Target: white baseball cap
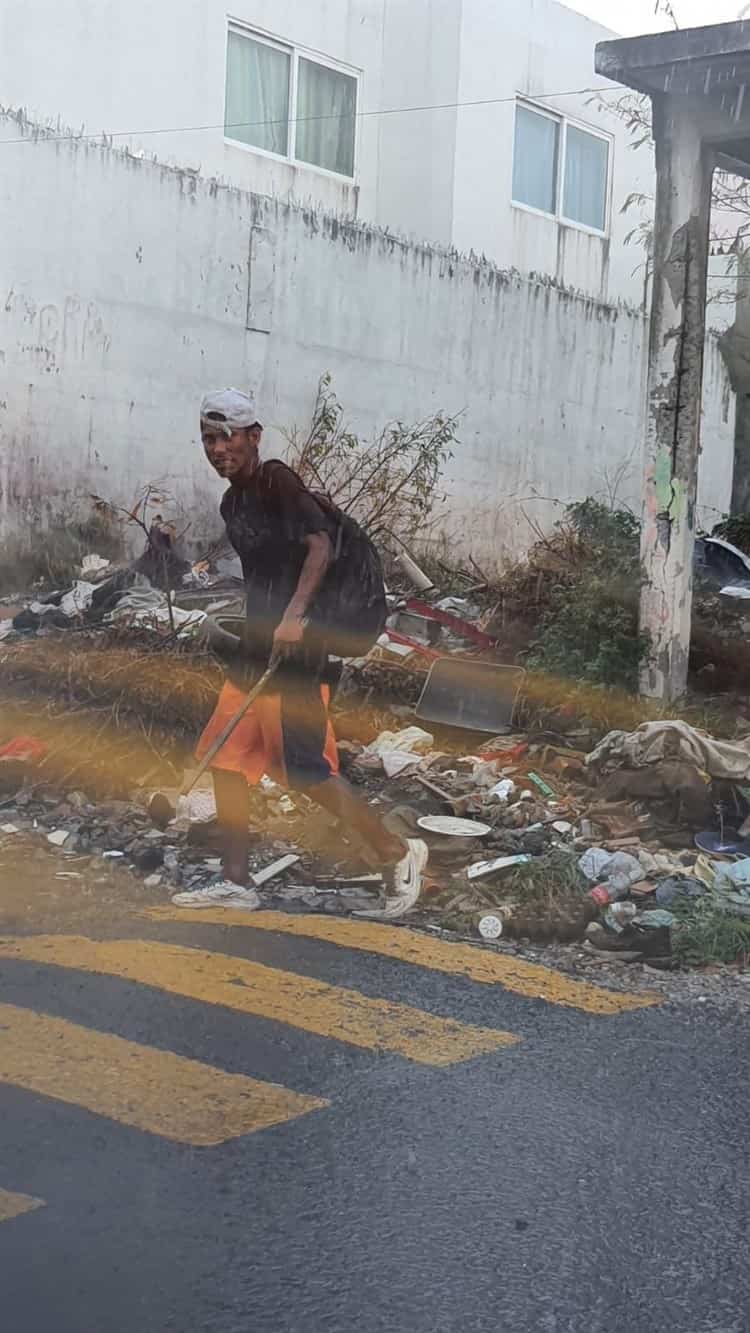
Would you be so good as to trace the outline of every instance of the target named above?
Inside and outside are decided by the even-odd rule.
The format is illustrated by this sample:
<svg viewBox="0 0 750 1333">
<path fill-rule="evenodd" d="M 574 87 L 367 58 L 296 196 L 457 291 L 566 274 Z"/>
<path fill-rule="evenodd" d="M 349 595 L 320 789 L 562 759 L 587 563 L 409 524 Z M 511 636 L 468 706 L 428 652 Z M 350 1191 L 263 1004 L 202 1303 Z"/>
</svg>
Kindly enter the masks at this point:
<svg viewBox="0 0 750 1333">
<path fill-rule="evenodd" d="M 200 407 L 201 425 L 221 426 L 228 435 L 234 431 L 262 424 L 258 420 L 255 395 L 251 392 L 244 392 L 232 387 L 224 389 L 210 391 L 203 396 Z"/>
</svg>

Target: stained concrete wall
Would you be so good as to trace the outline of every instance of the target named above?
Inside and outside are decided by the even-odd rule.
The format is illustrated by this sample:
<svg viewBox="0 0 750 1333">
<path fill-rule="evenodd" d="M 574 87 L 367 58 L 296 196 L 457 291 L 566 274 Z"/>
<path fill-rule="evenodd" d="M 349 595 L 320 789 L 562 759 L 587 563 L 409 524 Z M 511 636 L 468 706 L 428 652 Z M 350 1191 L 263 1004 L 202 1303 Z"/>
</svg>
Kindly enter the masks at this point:
<svg viewBox="0 0 750 1333">
<path fill-rule="evenodd" d="M 461 413 L 460 442 L 446 480 L 451 499 L 440 530 L 455 550 L 489 565 L 522 548 L 532 538 L 528 518 L 552 523 L 562 502 L 616 489 L 620 498 L 638 504 L 644 326 L 642 315 L 427 246 L 402 242 L 387 233 L 225 187 L 87 142 L 51 142 L 5 120 L 2 137 L 22 140 L 4 148 L 0 195 L 0 508 L 3 532 L 67 514 L 74 497 L 94 492 L 127 504 L 144 482 L 158 480 L 174 493 L 191 517 L 196 538 L 215 529 L 219 485 L 206 468 L 196 434 L 196 403 L 203 388 L 230 383 L 255 386 L 268 430 L 266 452 L 283 452 L 283 429 L 308 422 L 319 375 L 328 369 L 354 426 L 366 435 L 394 417 L 412 421 L 438 409 Z M 733 443 L 733 410 L 723 363 L 710 347 L 707 365 L 705 457 L 701 502 L 719 511 L 727 507 Z"/>
</svg>

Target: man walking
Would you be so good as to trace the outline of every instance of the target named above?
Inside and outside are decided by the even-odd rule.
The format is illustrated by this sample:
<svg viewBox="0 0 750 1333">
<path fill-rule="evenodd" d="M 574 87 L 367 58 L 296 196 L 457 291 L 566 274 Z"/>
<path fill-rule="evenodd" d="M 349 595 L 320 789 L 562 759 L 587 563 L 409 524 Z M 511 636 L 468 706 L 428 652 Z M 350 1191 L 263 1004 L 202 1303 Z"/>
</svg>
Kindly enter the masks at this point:
<svg viewBox="0 0 750 1333">
<path fill-rule="evenodd" d="M 385 910 L 368 914 L 388 919 L 400 917 L 418 901 L 428 848 L 420 839 L 401 841 L 390 834 L 371 809 L 339 774 L 336 742 L 328 714 L 326 614 L 337 579 L 337 525 L 296 474 L 279 460 L 260 462 L 259 449 L 262 433 L 253 397 L 234 388 L 208 393 L 201 403 L 201 435 L 206 457 L 216 472 L 230 484 L 219 506 L 229 538 L 241 559 L 246 595 L 244 658 L 248 689 L 274 658 L 279 662 L 268 688 L 253 705 L 215 757 L 212 768 L 218 820 L 223 839 L 223 881 L 198 891 L 179 893 L 172 900 L 179 905 L 260 907 L 260 897 L 248 884 L 250 802 L 248 788 L 266 774 L 281 784 L 301 791 L 336 816 L 375 850 L 389 876 Z M 243 691 L 227 680 L 195 753 L 200 758 L 243 702 Z"/>
</svg>

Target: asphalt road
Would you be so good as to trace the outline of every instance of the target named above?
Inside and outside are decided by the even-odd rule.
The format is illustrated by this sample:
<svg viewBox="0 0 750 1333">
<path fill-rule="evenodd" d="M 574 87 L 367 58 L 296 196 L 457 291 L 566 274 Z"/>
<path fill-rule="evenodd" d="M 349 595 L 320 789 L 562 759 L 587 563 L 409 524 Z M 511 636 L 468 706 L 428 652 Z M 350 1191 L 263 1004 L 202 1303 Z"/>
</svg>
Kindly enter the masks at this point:
<svg viewBox="0 0 750 1333">
<path fill-rule="evenodd" d="M 528 972 L 479 977 L 464 955 L 416 938 L 412 962 L 402 956 L 411 936 L 392 927 L 376 940 L 346 922 L 349 937 L 336 941 L 288 931 L 321 931 L 320 919 L 210 920 L 153 912 L 130 881 L 108 887 L 56 880 L 50 865 L 0 867 L 0 1272 L 4 1331 L 14 1333 L 410 1333 L 665 1333 L 737 1333 L 750 1328 L 747 1163 L 750 1056 L 741 1017 L 695 1007 L 650 1006 L 603 1013 L 598 992 Z"/>
</svg>

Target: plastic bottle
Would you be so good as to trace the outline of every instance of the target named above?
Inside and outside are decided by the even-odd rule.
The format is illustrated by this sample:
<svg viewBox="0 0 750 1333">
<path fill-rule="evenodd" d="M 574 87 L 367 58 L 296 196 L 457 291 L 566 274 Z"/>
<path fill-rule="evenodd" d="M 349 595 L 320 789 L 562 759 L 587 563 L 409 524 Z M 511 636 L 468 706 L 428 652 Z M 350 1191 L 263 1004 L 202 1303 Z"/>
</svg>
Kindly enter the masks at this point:
<svg viewBox="0 0 750 1333">
<path fill-rule="evenodd" d="M 607 911 L 604 918 L 606 925 L 618 933 L 622 932 L 627 926 L 631 924 L 636 915 L 638 909 L 635 903 L 618 901 L 612 904 Z"/>
</svg>

